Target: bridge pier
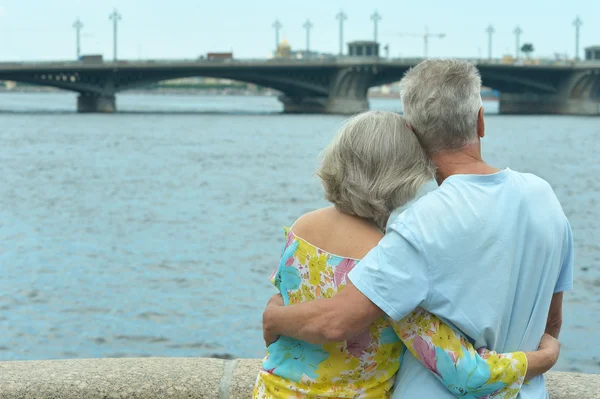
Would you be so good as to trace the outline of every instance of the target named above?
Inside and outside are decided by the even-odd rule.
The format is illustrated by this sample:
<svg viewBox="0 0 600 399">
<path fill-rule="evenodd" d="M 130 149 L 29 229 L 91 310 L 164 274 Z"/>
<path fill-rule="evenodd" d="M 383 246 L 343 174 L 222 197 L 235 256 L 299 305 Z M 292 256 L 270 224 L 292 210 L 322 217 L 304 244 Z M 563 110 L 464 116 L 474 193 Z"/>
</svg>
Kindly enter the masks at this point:
<svg viewBox="0 0 600 399">
<path fill-rule="evenodd" d="M 576 99 L 565 96 L 554 94 L 533 94 L 529 93 L 525 94 L 505 93 L 501 93 L 500 97 L 499 108 L 500 114 L 555 114 L 572 115 L 595 116 L 600 116 L 600 101 L 594 101 L 590 99 Z"/>
<path fill-rule="evenodd" d="M 321 113 L 334 114 L 350 115 L 362 112 L 369 109 L 369 105 L 366 96 L 362 99 L 352 98 L 348 98 L 308 97 L 304 97 L 296 98 L 283 95 L 278 98 L 284 104 L 284 113 L 293 113 L 300 114 L 304 113 L 317 114 Z"/>
<path fill-rule="evenodd" d="M 326 111 L 327 113 L 340 114 L 355 114 L 369 110 L 369 105 L 368 100 L 366 95 L 362 98 L 353 98 L 355 97 L 346 98 L 334 97 L 329 99 Z"/>
<path fill-rule="evenodd" d="M 77 99 L 77 112 L 82 113 L 114 113 L 116 110 L 116 100 L 114 95 L 101 95 L 95 94 L 81 93 Z"/>
<path fill-rule="evenodd" d="M 341 67 L 333 74 L 326 87 L 320 94 L 307 94 L 306 92 L 296 95 L 286 91 L 279 99 L 284 105 L 284 111 L 287 113 L 320 113 L 350 115 L 356 114 L 365 111 L 369 109 L 369 105 L 367 95 L 368 90 L 372 85 L 374 78 L 378 71 L 376 67 L 367 65 Z"/>
</svg>

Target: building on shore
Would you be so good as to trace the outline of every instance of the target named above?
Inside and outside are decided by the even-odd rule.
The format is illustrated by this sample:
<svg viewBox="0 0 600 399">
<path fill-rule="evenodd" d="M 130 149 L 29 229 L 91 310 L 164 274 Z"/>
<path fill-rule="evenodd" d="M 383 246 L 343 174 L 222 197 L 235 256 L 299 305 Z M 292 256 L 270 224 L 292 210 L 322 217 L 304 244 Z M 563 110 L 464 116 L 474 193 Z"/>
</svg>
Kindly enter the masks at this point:
<svg viewBox="0 0 600 399">
<path fill-rule="evenodd" d="M 600 45 L 596 46 L 592 46 L 585 48 L 585 60 L 588 61 L 600 61 Z"/>
<path fill-rule="evenodd" d="M 12 90 L 16 88 L 17 84 L 16 82 L 12 81 L 0 81 L 0 88 L 6 90 Z"/>
<path fill-rule="evenodd" d="M 326 59 L 330 59 L 335 58 L 335 55 L 326 53 L 320 53 L 315 51 L 307 50 L 293 50 L 289 42 L 284 38 L 283 39 L 278 46 L 276 51 L 270 56 L 273 59 L 294 59 L 298 60 L 317 59 L 321 60 Z"/>
<path fill-rule="evenodd" d="M 348 43 L 348 55 L 351 57 L 379 57 L 379 43 L 372 41 L 365 40 L 361 41 L 356 41 Z"/>
</svg>

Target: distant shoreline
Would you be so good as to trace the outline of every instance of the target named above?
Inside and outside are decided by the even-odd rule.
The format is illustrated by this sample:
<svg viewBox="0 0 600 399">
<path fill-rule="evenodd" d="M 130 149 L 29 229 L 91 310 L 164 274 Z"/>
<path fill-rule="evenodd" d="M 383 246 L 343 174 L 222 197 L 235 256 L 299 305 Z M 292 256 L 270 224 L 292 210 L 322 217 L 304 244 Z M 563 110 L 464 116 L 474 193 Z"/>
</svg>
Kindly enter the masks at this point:
<svg viewBox="0 0 600 399">
<path fill-rule="evenodd" d="M 218 89 L 208 88 L 204 89 L 198 88 L 184 88 L 158 87 L 160 88 L 136 89 L 128 90 L 122 93 L 138 94 L 161 95 L 184 95 L 207 96 L 245 96 L 268 97 L 275 97 L 280 94 L 272 89 L 267 89 L 259 91 L 234 88 Z M 65 90 L 41 86 L 26 86 L 9 89 L 0 87 L 0 93 L 54 93 L 65 92 Z M 401 99 L 398 92 L 384 93 L 377 91 L 369 91 L 366 97 L 376 99 Z M 500 100 L 496 96 L 482 94 L 483 101 L 490 101 L 494 102 Z"/>
<path fill-rule="evenodd" d="M 153 88 L 149 89 L 136 89 L 128 90 L 124 93 L 147 94 L 165 94 L 169 95 L 174 94 L 214 95 L 231 95 L 242 96 L 246 95 L 257 96 L 275 96 L 279 94 L 271 90 L 257 91 L 242 89 L 196 89 L 184 88 L 180 89 L 170 88 Z M 0 87 L 0 93 L 51 93 L 65 92 L 67 91 L 50 87 L 42 87 L 19 87 L 11 89 L 7 89 Z"/>
<path fill-rule="evenodd" d="M 157 89 L 138 89 L 128 90 L 119 94 L 136 94 L 159 95 L 183 95 L 206 96 L 245 96 L 268 97 L 277 97 L 279 93 L 272 91 L 264 91 L 258 92 L 254 91 L 229 89 L 225 90 L 203 89 L 182 89 L 161 88 Z M 8 90 L 0 87 L 0 93 L 55 93 L 66 92 L 63 90 L 47 87 L 35 88 L 26 87 Z M 399 99 L 399 95 L 381 95 L 378 93 L 369 93 L 367 98 L 378 98 Z"/>
</svg>

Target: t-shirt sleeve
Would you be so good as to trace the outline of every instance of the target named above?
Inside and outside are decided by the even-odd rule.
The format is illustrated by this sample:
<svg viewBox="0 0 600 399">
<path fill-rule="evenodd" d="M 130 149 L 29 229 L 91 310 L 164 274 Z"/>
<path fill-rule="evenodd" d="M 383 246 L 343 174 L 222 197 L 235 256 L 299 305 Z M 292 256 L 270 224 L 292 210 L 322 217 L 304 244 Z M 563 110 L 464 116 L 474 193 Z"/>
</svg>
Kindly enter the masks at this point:
<svg viewBox="0 0 600 399">
<path fill-rule="evenodd" d="M 565 291 L 569 291 L 573 289 L 573 278 L 574 256 L 574 245 L 571 226 L 567 220 L 566 227 L 566 238 L 565 249 L 561 269 L 554 291 L 556 293 Z"/>
<path fill-rule="evenodd" d="M 390 226 L 387 233 L 377 246 L 368 253 L 354 268 L 348 276 L 356 288 L 387 314 L 392 320 L 399 320 L 416 308 L 422 305 L 427 299 L 429 288 L 428 264 L 421 250 L 421 246 L 411 232 L 403 225 L 398 223 Z"/>
</svg>

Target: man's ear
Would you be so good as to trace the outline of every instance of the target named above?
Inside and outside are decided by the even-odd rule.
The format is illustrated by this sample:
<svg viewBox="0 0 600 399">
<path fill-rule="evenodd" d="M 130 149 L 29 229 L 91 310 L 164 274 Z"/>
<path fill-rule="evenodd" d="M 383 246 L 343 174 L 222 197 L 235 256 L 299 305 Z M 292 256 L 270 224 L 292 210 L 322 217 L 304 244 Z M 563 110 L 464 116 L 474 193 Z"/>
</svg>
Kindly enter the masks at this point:
<svg viewBox="0 0 600 399">
<path fill-rule="evenodd" d="M 484 110 L 483 105 L 479 110 L 478 114 L 477 125 L 477 132 L 478 136 L 481 140 L 485 135 L 485 129 L 484 114 Z"/>
</svg>

